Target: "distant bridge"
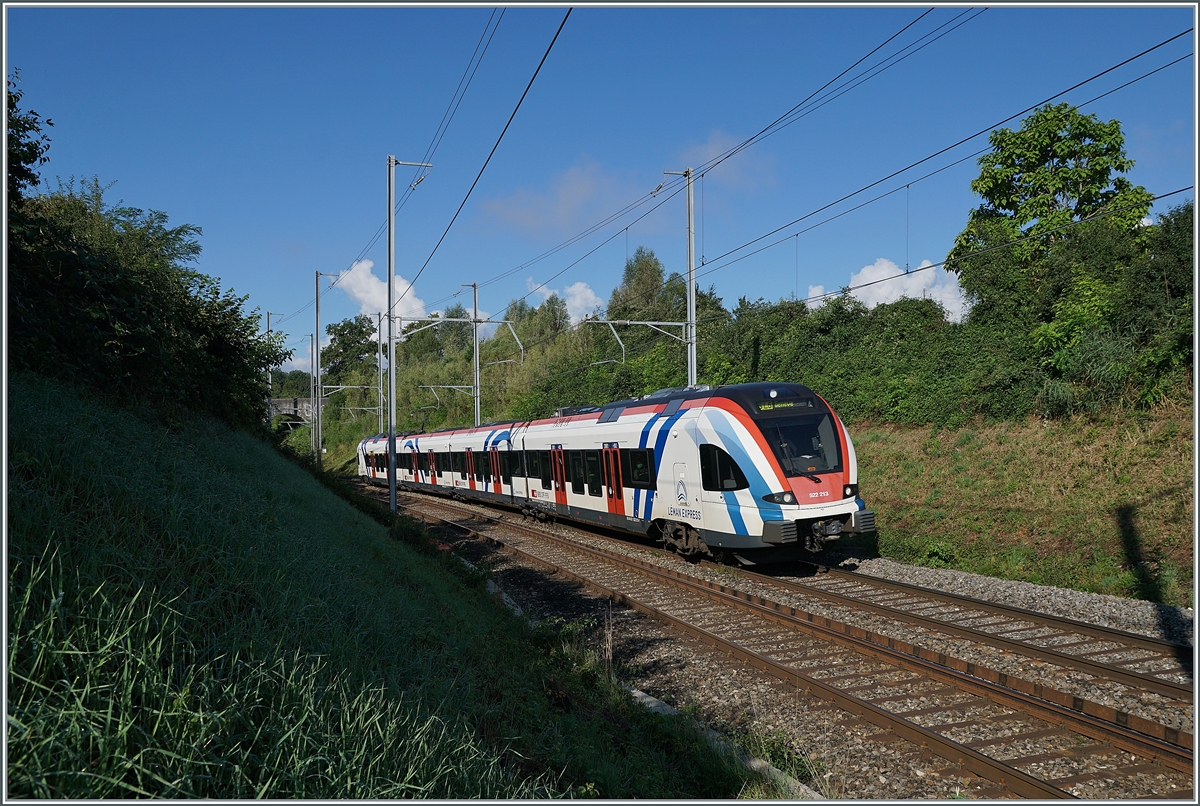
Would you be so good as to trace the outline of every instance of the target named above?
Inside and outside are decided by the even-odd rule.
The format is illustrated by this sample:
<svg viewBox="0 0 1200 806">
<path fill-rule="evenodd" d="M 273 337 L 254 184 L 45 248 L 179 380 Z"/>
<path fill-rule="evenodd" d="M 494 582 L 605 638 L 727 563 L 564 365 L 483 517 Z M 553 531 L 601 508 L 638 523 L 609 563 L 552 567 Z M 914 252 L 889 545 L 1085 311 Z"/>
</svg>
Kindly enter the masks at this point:
<svg viewBox="0 0 1200 806">
<path fill-rule="evenodd" d="M 270 418 L 281 415 L 288 415 L 296 417 L 306 422 L 312 422 L 314 414 L 313 398 L 309 397 L 301 398 L 271 398 L 270 403 Z M 328 405 L 329 397 L 327 396 L 320 399 L 320 406 L 322 410 Z"/>
</svg>

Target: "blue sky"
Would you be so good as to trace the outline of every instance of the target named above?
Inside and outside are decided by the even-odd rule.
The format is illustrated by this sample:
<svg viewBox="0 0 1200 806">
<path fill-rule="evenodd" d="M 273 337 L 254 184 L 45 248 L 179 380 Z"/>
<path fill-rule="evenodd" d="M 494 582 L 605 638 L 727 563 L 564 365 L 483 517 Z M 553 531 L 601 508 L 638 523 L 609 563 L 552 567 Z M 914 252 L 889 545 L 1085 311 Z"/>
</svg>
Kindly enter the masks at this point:
<svg viewBox="0 0 1200 806">
<path fill-rule="evenodd" d="M 322 298 L 322 324 L 383 309 L 386 298 L 386 239 L 366 248 L 386 220 L 386 155 L 417 162 L 425 154 L 494 8 L 336 7 L 58 7 L 9 5 L 5 7 L 6 73 L 20 69 L 23 106 L 55 121 L 44 180 L 92 177 L 115 183 L 108 197 L 202 227 L 200 269 L 249 299 L 296 346 L 313 330 L 314 272 L 346 273 Z M 460 284 L 480 282 L 480 311 L 497 316 L 517 296 L 538 304 L 551 289 L 563 296 L 576 317 L 607 301 L 635 247 L 652 248 L 670 271 L 685 271 L 685 201 L 682 192 L 633 224 L 666 194 L 538 263 L 536 258 L 648 193 L 671 171 L 696 166 L 756 133 L 917 18 L 930 7 L 575 8 L 482 178 L 439 249 L 429 257 L 495 143 L 566 12 L 566 7 L 507 8 L 422 182 L 396 217 L 398 287 L 403 290 L 427 263 L 399 310 L 412 315 L 472 301 Z M 959 16 L 959 28 L 709 171 L 695 187 L 697 280 L 733 307 L 739 299 L 802 297 L 942 260 L 977 200 L 968 187 L 978 170 L 972 158 L 921 181 L 915 180 L 987 146 L 984 135 L 752 246 L 787 240 L 733 264 L 717 257 L 907 166 L 1193 27 L 1193 6 L 1075 7 L 936 7 L 848 78 Z M 1187 59 L 1083 107 L 1083 111 L 1122 122 L 1134 182 L 1159 195 L 1195 183 L 1195 58 Z M 1056 100 L 1080 104 L 1194 51 L 1194 32 Z M 960 312 L 953 276 L 930 269 L 860 292 L 868 304 L 925 293 Z M 889 190 L 892 195 L 797 236 L 796 232 Z M 1155 205 L 1155 214 L 1193 197 L 1190 190 Z M 412 168 L 397 170 L 398 194 L 413 177 Z"/>
</svg>

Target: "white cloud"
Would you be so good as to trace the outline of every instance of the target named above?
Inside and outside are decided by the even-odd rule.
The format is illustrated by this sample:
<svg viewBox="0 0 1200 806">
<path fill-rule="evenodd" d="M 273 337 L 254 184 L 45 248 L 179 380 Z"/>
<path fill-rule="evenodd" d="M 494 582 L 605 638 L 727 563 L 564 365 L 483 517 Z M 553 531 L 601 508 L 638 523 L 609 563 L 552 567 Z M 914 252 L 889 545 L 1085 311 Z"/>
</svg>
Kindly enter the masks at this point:
<svg viewBox="0 0 1200 806">
<path fill-rule="evenodd" d="M 567 308 L 572 322 L 578 322 L 585 316 L 604 306 L 604 301 L 593 291 L 587 283 L 580 281 L 565 288 Z"/>
<path fill-rule="evenodd" d="M 950 320 L 957 322 L 961 320 L 967 309 L 964 295 L 955 274 L 940 268 L 925 268 L 934 265 L 926 259 L 915 269 L 906 274 L 893 262 L 882 257 L 873 264 L 851 274 L 849 286 L 853 287 L 875 282 L 852 291 L 852 295 L 871 308 L 879 304 L 893 302 L 903 297 L 934 299 L 944 307 Z"/>
<path fill-rule="evenodd" d="M 818 308 L 825 304 L 826 299 L 812 299 L 816 297 L 820 297 L 826 293 L 824 285 L 809 285 L 807 293 L 807 306 L 811 309 Z"/>
<path fill-rule="evenodd" d="M 364 260 L 355 263 L 349 270 L 341 272 L 335 287 L 343 291 L 355 302 L 359 304 L 361 313 L 376 319 L 376 314 L 387 309 L 388 301 L 386 274 L 382 280 L 373 274 L 373 260 Z M 398 300 L 408 291 L 396 308 L 397 313 L 406 317 L 426 317 L 425 303 L 411 292 L 411 284 L 398 274 L 395 279 L 395 295 Z"/>
<path fill-rule="evenodd" d="M 565 301 L 570 319 L 573 324 L 577 323 L 589 314 L 604 306 L 604 300 L 597 295 L 585 281 L 579 281 L 567 287 L 564 292 L 541 285 L 535 282 L 532 277 L 527 277 L 526 284 L 528 290 L 541 296 L 543 302 L 551 296 L 557 295 Z"/>
<path fill-rule="evenodd" d="M 282 364 L 282 371 L 286 373 L 295 370 L 300 370 L 306 372 L 311 372 L 311 364 L 308 347 L 307 343 L 298 349 L 295 356 Z"/>
</svg>

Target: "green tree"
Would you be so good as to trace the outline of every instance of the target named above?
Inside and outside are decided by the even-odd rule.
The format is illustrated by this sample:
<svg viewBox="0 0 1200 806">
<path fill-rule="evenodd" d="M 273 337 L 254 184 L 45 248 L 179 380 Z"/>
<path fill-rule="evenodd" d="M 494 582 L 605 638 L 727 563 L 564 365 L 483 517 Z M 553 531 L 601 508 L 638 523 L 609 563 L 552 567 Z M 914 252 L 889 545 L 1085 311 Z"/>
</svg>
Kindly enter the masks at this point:
<svg viewBox="0 0 1200 806">
<path fill-rule="evenodd" d="M 375 335 L 375 323 L 369 316 L 361 314 L 326 326 L 326 333 L 332 337 L 331 344 L 321 350 L 322 375 L 323 383 L 334 385 L 348 383 L 351 373 L 377 372 L 377 345 Z"/>
<path fill-rule="evenodd" d="M 988 137 L 993 149 L 978 159 L 980 173 L 970 187 L 984 202 L 969 213 L 968 223 L 948 256 L 947 268 L 958 273 L 961 285 L 982 318 L 1021 320 L 1030 324 L 1050 319 L 1059 296 L 1071 286 L 1071 277 L 1043 259 L 1066 236 L 1061 227 L 1106 212 L 1107 225 L 1126 231 L 1134 231 L 1148 211 L 1151 195 L 1119 174 L 1130 170 L 1135 163 L 1126 156 L 1120 122 L 1083 114 L 1069 104 L 1046 105 L 1022 121 L 1020 130 L 998 129 Z M 1046 236 L 972 258 L 972 254 L 1024 237 L 1042 235 Z"/>
<path fill-rule="evenodd" d="M 1068 103 L 1044 106 L 1022 121 L 1022 128 L 1016 132 L 1006 128 L 996 130 L 988 137 L 993 150 L 979 158 L 980 175 L 971 182 L 971 190 L 983 199 L 983 205 L 972 212 L 970 221 L 1000 217 L 1009 223 L 1011 235 L 1038 235 L 1107 210 L 1129 230 L 1145 217 L 1152 197 L 1144 188 L 1132 185 L 1125 177 L 1112 175 L 1129 171 L 1135 163 L 1126 156 L 1120 121 L 1101 122 L 1095 115 L 1084 115 Z M 972 233 L 970 225 L 956 244 L 956 250 L 967 245 Z"/>
<path fill-rule="evenodd" d="M 436 332 L 443 356 L 447 357 L 462 355 L 470 355 L 473 345 L 473 337 L 472 324 L 465 322 L 447 322 L 436 326 Z M 460 302 L 447 307 L 444 313 L 444 319 L 459 319 L 470 318 L 464 306 Z"/>
<path fill-rule="evenodd" d="M 664 287 L 665 270 L 662 263 L 655 255 L 653 251 L 639 245 L 631 258 L 627 259 L 623 272 L 621 284 L 612 292 L 606 314 L 608 319 L 648 319 L 652 310 L 656 308 Z"/>
<path fill-rule="evenodd" d="M 285 373 L 280 368 L 276 368 L 273 374 L 273 396 L 281 398 L 297 397 L 308 397 L 311 392 L 311 374 L 303 370 L 292 370 Z"/>
<path fill-rule="evenodd" d="M 17 85 L 20 79 L 18 70 L 6 79 L 7 93 L 7 189 L 9 210 L 14 209 L 24 197 L 26 191 L 39 183 L 37 168 L 48 161 L 49 138 L 42 130 L 42 125 L 53 126 L 52 119 L 42 121 L 39 114 L 33 110 L 23 111 L 18 106 L 24 93 Z"/>
<path fill-rule="evenodd" d="M 282 345 L 282 333 L 259 334 L 260 316 L 243 310 L 247 298 L 222 290 L 216 280 L 187 266 L 200 255 L 199 228 L 191 225 L 170 227 L 165 213 L 109 204 L 103 199 L 104 188 L 95 179 L 77 189 L 72 182 L 51 194 L 24 199 L 9 220 L 9 366 L 67 378 L 113 394 L 126 401 L 147 403 L 163 410 L 180 408 L 211 415 L 239 427 L 256 428 L 266 415 L 265 373 L 292 355 Z"/>
</svg>

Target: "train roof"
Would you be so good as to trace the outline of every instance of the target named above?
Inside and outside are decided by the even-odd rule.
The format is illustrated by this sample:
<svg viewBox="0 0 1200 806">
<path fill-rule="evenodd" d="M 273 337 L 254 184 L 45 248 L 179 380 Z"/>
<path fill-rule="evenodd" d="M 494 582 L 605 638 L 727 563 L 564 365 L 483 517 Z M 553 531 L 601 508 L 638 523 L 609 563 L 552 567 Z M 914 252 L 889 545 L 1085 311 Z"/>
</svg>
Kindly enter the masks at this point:
<svg viewBox="0 0 1200 806">
<path fill-rule="evenodd" d="M 687 400 L 718 397 L 732 400 L 752 414 L 760 414 L 771 409 L 769 402 L 777 400 L 781 403 L 791 400 L 806 401 L 800 405 L 820 411 L 828 410 L 827 405 L 808 387 L 801 384 L 782 382 L 757 382 L 714 387 L 703 384 L 694 388 L 678 387 L 663 389 L 637 398 L 615 401 L 601 405 L 582 405 L 557 408 L 552 416 L 556 418 L 633 407 Z M 506 425 L 516 425 L 526 421 L 512 420 L 481 423 L 478 429 Z M 463 426 L 442 428 L 425 434 L 465 430 L 472 430 L 475 426 Z M 405 436 L 419 434 L 423 432 L 406 432 Z M 779 406 L 782 410 L 791 406 Z M 378 436 L 386 438 L 386 433 Z"/>
<path fill-rule="evenodd" d="M 677 399 L 684 400 L 717 397 L 731 399 L 752 411 L 765 400 L 780 398 L 797 398 L 814 400 L 814 406 L 820 406 L 820 400 L 811 389 L 801 384 L 789 383 L 758 382 L 714 387 L 705 385 L 693 388 L 675 387 L 660 390 L 642 397 L 612 402 L 599 406 L 582 406 L 558 410 L 568 414 L 582 413 L 617 408 L 623 408 L 651 403 L 667 402 Z"/>
</svg>

